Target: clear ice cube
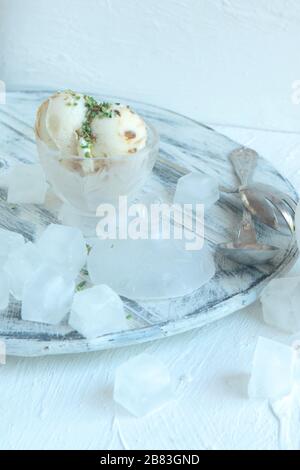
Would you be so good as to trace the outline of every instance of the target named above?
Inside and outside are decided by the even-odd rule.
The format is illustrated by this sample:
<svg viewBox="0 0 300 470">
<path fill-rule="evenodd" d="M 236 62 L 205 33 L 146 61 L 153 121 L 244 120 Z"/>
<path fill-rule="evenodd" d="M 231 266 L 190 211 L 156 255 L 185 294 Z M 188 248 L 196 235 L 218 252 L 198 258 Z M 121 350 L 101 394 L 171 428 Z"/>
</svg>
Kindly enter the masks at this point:
<svg viewBox="0 0 300 470">
<path fill-rule="evenodd" d="M 41 165 L 37 164 L 18 164 L 12 168 L 9 176 L 7 202 L 9 203 L 22 204 L 43 204 L 45 200 L 47 189 L 47 182 Z"/>
<path fill-rule="evenodd" d="M 0 270 L 0 310 L 4 310 L 8 307 L 9 301 L 9 282 L 7 274 L 4 271 Z"/>
<path fill-rule="evenodd" d="M 22 314 L 22 319 L 24 320 L 52 324 L 59 324 L 70 310 L 73 298 L 75 286 L 74 280 L 67 274 L 51 266 L 44 265 L 37 269 L 25 283 L 23 291 Z"/>
<path fill-rule="evenodd" d="M 0 262 L 2 267 L 4 263 L 5 263 L 10 253 L 18 249 L 23 246 L 24 246 L 25 242 L 24 238 L 21 234 L 3 229 L 0 229 Z"/>
<path fill-rule="evenodd" d="M 29 279 L 32 274 L 42 263 L 40 254 L 36 247 L 33 243 L 29 242 L 24 245 L 10 253 L 6 262 L 4 266 L 4 270 L 7 274 L 9 278 L 10 282 L 10 288 L 13 295 L 17 300 L 22 300 L 23 290 L 25 282 Z"/>
<path fill-rule="evenodd" d="M 173 398 L 173 386 L 171 377 L 169 372 L 165 365 L 158 359 L 148 354 L 144 353 L 130 359 L 118 367 L 116 371 L 114 389 L 114 400 L 134 415 L 138 417 L 143 416 L 160 408 Z"/>
<path fill-rule="evenodd" d="M 219 188 L 217 180 L 213 177 L 199 172 L 194 172 L 186 175 L 180 178 L 177 183 L 174 199 L 174 203 L 183 204 L 203 204 L 205 209 L 210 207 L 218 201 L 219 197 Z"/>
<path fill-rule="evenodd" d="M 93 284 L 108 284 L 120 295 L 133 299 L 159 299 L 180 297 L 191 293 L 211 279 L 215 273 L 215 267 L 213 257 L 207 247 L 194 251 L 187 251 L 183 240 L 128 240 L 97 240 L 88 258 L 88 270 Z"/>
<path fill-rule="evenodd" d="M 51 224 L 46 229 L 36 243 L 38 249 L 42 257 L 48 264 L 52 264 L 57 266 L 64 270 L 68 270 L 74 277 L 77 276 L 82 267 L 85 265 L 87 256 L 87 249 L 85 241 L 81 231 L 77 228 L 60 225 Z"/>
<path fill-rule="evenodd" d="M 265 323 L 272 326 L 289 333 L 296 333 L 300 331 L 300 312 L 299 308 L 300 302 L 300 278 L 280 278 L 271 280 L 267 286 L 263 291 L 261 295 L 261 299 L 263 311 L 263 316 Z"/>
<path fill-rule="evenodd" d="M 98 285 L 84 290 L 75 294 L 71 310 L 69 321 L 70 326 L 87 338 L 91 339 L 102 335 L 127 329 L 127 324 L 124 311 L 123 303 L 119 296 L 107 285 Z"/>
<path fill-rule="evenodd" d="M 253 360 L 252 372 L 248 388 L 248 393 L 250 398 L 277 399 L 289 394 L 292 388 L 296 362 L 296 353 L 294 349 L 281 343 L 265 338 L 259 337 Z"/>
</svg>

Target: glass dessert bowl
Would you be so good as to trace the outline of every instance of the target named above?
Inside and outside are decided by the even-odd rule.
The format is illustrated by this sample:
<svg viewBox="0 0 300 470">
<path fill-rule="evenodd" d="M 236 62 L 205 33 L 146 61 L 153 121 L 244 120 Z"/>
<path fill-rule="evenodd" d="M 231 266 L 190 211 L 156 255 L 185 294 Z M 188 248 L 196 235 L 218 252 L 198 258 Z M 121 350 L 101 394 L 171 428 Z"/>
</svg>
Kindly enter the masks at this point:
<svg viewBox="0 0 300 470">
<path fill-rule="evenodd" d="M 117 204 L 119 196 L 127 196 L 130 200 L 142 188 L 153 169 L 158 154 L 159 144 L 159 138 L 157 132 L 151 125 L 147 124 L 148 136 L 146 146 L 141 150 L 133 154 L 107 157 L 95 157 L 89 158 L 76 156 L 64 155 L 61 151 L 51 149 L 44 142 L 37 138 L 38 153 L 48 181 L 59 198 L 83 214 L 95 214 L 99 204 L 104 203 Z"/>
<path fill-rule="evenodd" d="M 130 200 L 140 190 L 151 173 L 158 155 L 159 143 L 159 136 L 154 127 L 145 121 L 127 106 L 116 104 L 98 103 L 90 97 L 69 92 L 57 94 L 42 104 L 37 113 L 36 130 L 36 139 L 39 157 L 48 181 L 59 198 L 82 214 L 95 215 L 99 205 L 103 203 L 117 204 L 119 196 L 127 196 Z"/>
</svg>

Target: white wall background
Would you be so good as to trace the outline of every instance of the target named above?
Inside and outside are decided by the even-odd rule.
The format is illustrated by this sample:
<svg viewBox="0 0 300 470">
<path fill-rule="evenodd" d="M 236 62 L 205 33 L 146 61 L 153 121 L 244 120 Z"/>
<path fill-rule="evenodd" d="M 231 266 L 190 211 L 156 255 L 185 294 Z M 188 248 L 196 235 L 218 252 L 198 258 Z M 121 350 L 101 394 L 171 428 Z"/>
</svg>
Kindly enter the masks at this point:
<svg viewBox="0 0 300 470">
<path fill-rule="evenodd" d="M 8 89 L 65 88 L 116 94 L 139 99 L 173 109 L 206 122 L 300 131 L 300 107 L 292 103 L 292 83 L 300 78 L 300 0 L 50 0 L 0 0 L 0 79 L 5 81 Z"/>
</svg>

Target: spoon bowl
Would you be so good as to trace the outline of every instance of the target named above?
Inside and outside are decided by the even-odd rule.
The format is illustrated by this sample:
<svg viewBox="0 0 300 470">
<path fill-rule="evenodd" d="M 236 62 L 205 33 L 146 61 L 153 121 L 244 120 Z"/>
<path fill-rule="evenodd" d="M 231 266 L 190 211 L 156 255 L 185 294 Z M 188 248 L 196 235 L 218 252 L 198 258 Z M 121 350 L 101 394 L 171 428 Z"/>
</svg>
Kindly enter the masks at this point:
<svg viewBox="0 0 300 470">
<path fill-rule="evenodd" d="M 270 245 L 257 243 L 245 243 L 237 241 L 233 242 L 223 243 L 218 245 L 218 249 L 223 255 L 240 264 L 243 264 L 251 266 L 262 264 L 264 264 L 271 260 L 280 250 L 280 248 Z"/>
</svg>

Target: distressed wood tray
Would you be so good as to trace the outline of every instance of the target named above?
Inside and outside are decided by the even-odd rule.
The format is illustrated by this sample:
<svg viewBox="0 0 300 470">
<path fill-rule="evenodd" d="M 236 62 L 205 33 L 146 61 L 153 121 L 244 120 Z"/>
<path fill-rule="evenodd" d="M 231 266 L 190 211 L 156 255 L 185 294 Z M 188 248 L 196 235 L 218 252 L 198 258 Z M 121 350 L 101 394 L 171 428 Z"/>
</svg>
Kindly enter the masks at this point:
<svg viewBox="0 0 300 470">
<path fill-rule="evenodd" d="M 265 285 L 272 279 L 290 268 L 298 256 L 296 242 L 265 227 L 258 227 L 260 238 L 283 248 L 283 251 L 273 263 L 257 268 L 243 267 L 216 255 L 217 273 L 210 282 L 189 296 L 171 300 L 137 303 L 124 299 L 126 307 L 133 317 L 128 331 L 105 335 L 94 340 L 87 340 L 69 328 L 67 324 L 52 326 L 22 321 L 20 317 L 21 305 L 12 298 L 8 310 L 0 313 L 0 339 L 5 341 L 8 355 L 31 356 L 85 352 L 124 346 L 166 337 L 199 327 L 224 317 L 254 302 Z M 181 173 L 177 166 L 187 172 L 196 169 L 216 176 L 221 184 L 231 186 L 237 183 L 227 156 L 239 144 L 199 123 L 170 111 L 137 102 L 131 102 L 133 107 L 158 128 L 161 137 L 160 158 L 148 183 L 140 196 L 141 200 L 146 195 L 154 192 L 166 200 L 171 200 L 177 180 Z M 16 92 L 7 94 L 7 104 L 0 106 L 0 177 L 14 161 L 31 162 L 37 159 L 33 129 L 36 108 L 51 92 Z M 50 207 L 26 206 L 14 206 L 6 204 L 6 191 L 2 188 L 0 192 L 0 227 L 20 232 L 29 240 L 33 240 L 38 232 L 50 222 L 57 222 L 56 211 Z M 206 218 L 205 236 L 212 249 L 217 243 L 231 239 L 241 218 L 241 209 L 236 196 L 223 196 Z M 254 180 L 271 184 L 299 200 L 291 184 L 264 159 L 260 157 Z M 123 101 L 119 98 L 104 97 L 108 100 Z"/>
</svg>

